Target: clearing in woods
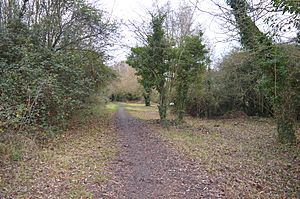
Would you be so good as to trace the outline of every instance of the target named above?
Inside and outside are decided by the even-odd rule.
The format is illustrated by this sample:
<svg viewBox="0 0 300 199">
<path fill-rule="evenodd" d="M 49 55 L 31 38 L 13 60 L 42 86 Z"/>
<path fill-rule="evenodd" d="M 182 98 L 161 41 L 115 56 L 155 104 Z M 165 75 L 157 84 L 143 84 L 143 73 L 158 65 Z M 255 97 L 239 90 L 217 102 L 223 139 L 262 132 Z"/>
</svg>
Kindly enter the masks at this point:
<svg viewBox="0 0 300 199">
<path fill-rule="evenodd" d="M 157 106 L 146 107 L 142 104 L 122 104 L 115 117 L 115 124 L 119 142 L 119 156 L 113 163 L 114 176 L 108 182 L 99 196 L 106 198 L 241 198 L 300 198 L 300 167 L 299 146 L 284 146 L 277 143 L 276 136 L 276 126 L 271 119 L 253 118 L 204 120 L 187 117 L 185 125 L 171 125 L 167 128 L 162 128 L 158 123 Z"/>
<path fill-rule="evenodd" d="M 223 191 L 212 182 L 208 173 L 202 170 L 195 161 L 186 159 L 173 150 L 169 148 L 167 143 L 159 138 L 157 134 L 150 128 L 148 124 L 129 115 L 125 109 L 121 106 L 116 115 L 115 122 L 121 147 L 119 156 L 115 161 L 115 174 L 98 197 L 104 198 L 132 198 L 136 199 L 145 198 L 203 198 L 220 197 L 224 195 Z"/>
<path fill-rule="evenodd" d="M 204 120 L 187 117 L 186 122 L 182 125 L 171 125 L 167 128 L 161 127 L 158 123 L 157 106 L 146 107 L 142 104 L 107 104 L 106 111 L 99 107 L 93 108 L 91 112 L 79 114 L 77 118 L 70 125 L 74 126 L 43 147 L 33 146 L 28 156 L 13 166 L 9 164 L 3 164 L 1 169 L 0 194 L 1 198 L 128 198 L 132 199 L 149 198 L 271 198 L 300 198 L 300 167 L 299 146 L 286 147 L 277 143 L 275 134 L 276 130 L 273 120 L 255 118 Z"/>
</svg>

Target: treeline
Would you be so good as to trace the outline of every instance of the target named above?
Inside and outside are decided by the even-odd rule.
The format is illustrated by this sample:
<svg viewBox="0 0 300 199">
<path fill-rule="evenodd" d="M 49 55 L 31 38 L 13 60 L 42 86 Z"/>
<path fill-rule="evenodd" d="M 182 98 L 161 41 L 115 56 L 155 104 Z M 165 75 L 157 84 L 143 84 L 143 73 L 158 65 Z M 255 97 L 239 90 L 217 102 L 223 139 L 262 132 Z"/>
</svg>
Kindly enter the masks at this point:
<svg viewBox="0 0 300 199">
<path fill-rule="evenodd" d="M 136 71 L 131 67 L 124 62 L 122 61 L 111 66 L 114 71 L 116 71 L 117 75 L 117 79 L 109 86 L 109 90 L 110 100 L 116 102 L 141 101 L 142 99 L 142 91 L 143 91 L 142 87 L 138 82 L 138 77 L 135 75 Z"/>
<path fill-rule="evenodd" d="M 117 34 L 117 24 L 105 18 L 105 12 L 91 5 L 86 0 L 63 0 L 59 1 L 53 0 L 1 0 L 0 5 L 0 131 L 22 133 L 27 132 L 32 133 L 38 131 L 54 132 L 76 109 L 83 107 L 88 97 L 104 88 L 115 75 L 104 63 L 107 58 L 106 50 L 112 43 Z"/>
<path fill-rule="evenodd" d="M 229 10 L 229 14 L 234 21 L 234 26 L 240 37 L 241 48 L 235 50 L 226 56 L 216 67 L 212 68 L 209 56 L 209 48 L 204 44 L 201 31 L 198 25 L 192 24 L 195 20 L 193 13 L 198 8 L 186 4 L 180 7 L 177 11 L 173 11 L 168 4 L 149 13 L 151 20 L 146 28 L 132 24 L 142 41 L 140 46 L 132 48 L 127 63 L 136 69 L 145 93 L 149 95 L 154 88 L 159 94 L 159 103 L 158 107 L 162 123 L 166 120 L 167 110 L 170 102 L 174 102 L 174 107 L 178 117 L 178 122 L 182 121 L 185 114 L 209 118 L 223 115 L 229 112 L 242 111 L 251 116 L 273 116 L 277 123 L 279 141 L 293 143 L 296 139 L 295 135 L 296 121 L 300 111 L 300 50 L 298 36 L 291 40 L 289 44 L 282 44 L 274 41 L 273 35 L 262 33 L 249 15 L 251 7 L 246 0 L 226 0 Z M 289 12 L 290 18 L 289 25 L 299 31 L 299 6 L 295 3 L 291 3 L 283 1 L 276 1 L 269 5 L 273 7 L 273 12 Z M 269 26 L 276 32 L 281 24 L 274 24 L 274 20 L 270 20 Z M 150 98 L 145 98 L 145 104 L 150 105 Z"/>
</svg>

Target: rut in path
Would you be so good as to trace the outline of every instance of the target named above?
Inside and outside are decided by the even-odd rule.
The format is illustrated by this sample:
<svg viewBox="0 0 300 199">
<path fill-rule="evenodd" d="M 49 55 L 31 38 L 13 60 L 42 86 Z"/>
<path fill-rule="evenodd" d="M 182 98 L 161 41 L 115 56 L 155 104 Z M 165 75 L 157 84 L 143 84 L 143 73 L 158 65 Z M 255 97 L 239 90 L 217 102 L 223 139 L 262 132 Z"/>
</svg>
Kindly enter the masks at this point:
<svg viewBox="0 0 300 199">
<path fill-rule="evenodd" d="M 216 184 L 211 181 L 208 175 L 197 166 L 195 162 L 189 160 L 185 160 L 174 151 L 168 148 L 166 144 L 156 135 L 152 131 L 145 122 L 134 118 L 128 115 L 122 106 L 117 113 L 115 120 L 121 148 L 117 159 L 114 161 L 113 176 L 102 190 L 97 194 L 99 198 L 128 198 L 132 199 L 155 198 L 213 198 L 221 196 L 221 191 L 218 190 Z"/>
</svg>

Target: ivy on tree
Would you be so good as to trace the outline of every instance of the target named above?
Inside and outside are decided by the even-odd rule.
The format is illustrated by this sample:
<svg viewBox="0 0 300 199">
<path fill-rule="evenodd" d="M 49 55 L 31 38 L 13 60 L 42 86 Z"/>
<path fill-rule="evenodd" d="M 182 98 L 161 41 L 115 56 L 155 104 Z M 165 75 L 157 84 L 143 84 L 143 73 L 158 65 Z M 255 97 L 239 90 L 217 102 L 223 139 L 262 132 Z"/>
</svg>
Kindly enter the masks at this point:
<svg viewBox="0 0 300 199">
<path fill-rule="evenodd" d="M 166 121 L 167 111 L 167 84 L 168 77 L 170 73 L 170 56 L 171 48 L 164 31 L 163 25 L 166 15 L 159 11 L 156 13 L 151 13 L 151 32 L 147 36 L 147 42 L 146 46 L 133 48 L 131 54 L 128 58 L 127 63 L 137 70 L 137 74 L 141 77 L 141 82 L 144 87 L 145 91 L 148 95 L 152 87 L 158 91 L 159 95 L 159 99 L 158 106 L 160 118 L 163 123 Z"/>
<path fill-rule="evenodd" d="M 256 25 L 248 15 L 247 11 L 249 8 L 246 0 L 228 0 L 227 3 L 232 8 L 233 12 L 241 38 L 241 43 L 245 49 L 255 54 L 257 67 L 261 67 L 263 74 L 260 81 L 259 81 L 262 88 L 268 95 L 271 99 L 274 113 L 277 124 L 278 134 L 279 140 L 284 143 L 292 143 L 296 141 L 295 132 L 295 124 L 297 115 L 295 112 L 297 104 L 297 100 L 299 97 L 299 87 L 294 84 L 294 75 L 299 73 L 299 62 L 291 61 L 287 52 L 288 46 L 279 45 L 273 44 L 271 39 L 269 38 L 258 29 Z M 286 9 L 293 9 L 290 4 L 284 1 L 279 1 L 275 0 L 273 4 Z M 291 46 L 289 47 L 292 48 L 296 51 L 300 51 Z"/>
<path fill-rule="evenodd" d="M 204 72 L 209 61 L 207 57 L 208 50 L 207 50 L 202 42 L 202 37 L 203 33 L 199 32 L 197 35 L 187 36 L 184 39 L 181 45 L 177 50 L 177 54 L 178 58 L 175 62 L 176 66 L 176 77 L 175 81 L 176 89 L 176 99 L 175 104 L 178 117 L 178 121 L 182 121 L 183 119 L 186 108 L 187 98 L 188 93 L 190 85 L 198 79 Z"/>
</svg>

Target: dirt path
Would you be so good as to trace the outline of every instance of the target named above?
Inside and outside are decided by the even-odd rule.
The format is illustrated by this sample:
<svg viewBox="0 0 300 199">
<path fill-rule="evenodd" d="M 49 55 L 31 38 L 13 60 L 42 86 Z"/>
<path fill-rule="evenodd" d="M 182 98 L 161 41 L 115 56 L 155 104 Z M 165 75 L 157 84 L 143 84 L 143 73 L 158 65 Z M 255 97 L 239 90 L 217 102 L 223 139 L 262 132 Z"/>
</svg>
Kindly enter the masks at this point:
<svg viewBox="0 0 300 199">
<path fill-rule="evenodd" d="M 116 116 L 116 126 L 120 142 L 121 150 L 117 159 L 114 163 L 114 176 L 97 196 L 101 198 L 128 198 L 132 199 L 155 198 L 215 198 L 222 197 L 222 192 L 216 189 L 216 185 L 207 174 L 202 172 L 194 162 L 189 160 L 185 160 L 173 151 L 168 148 L 166 143 L 159 139 L 151 129 L 142 121 L 134 118 L 128 115 L 124 108 L 120 108 Z"/>
</svg>

